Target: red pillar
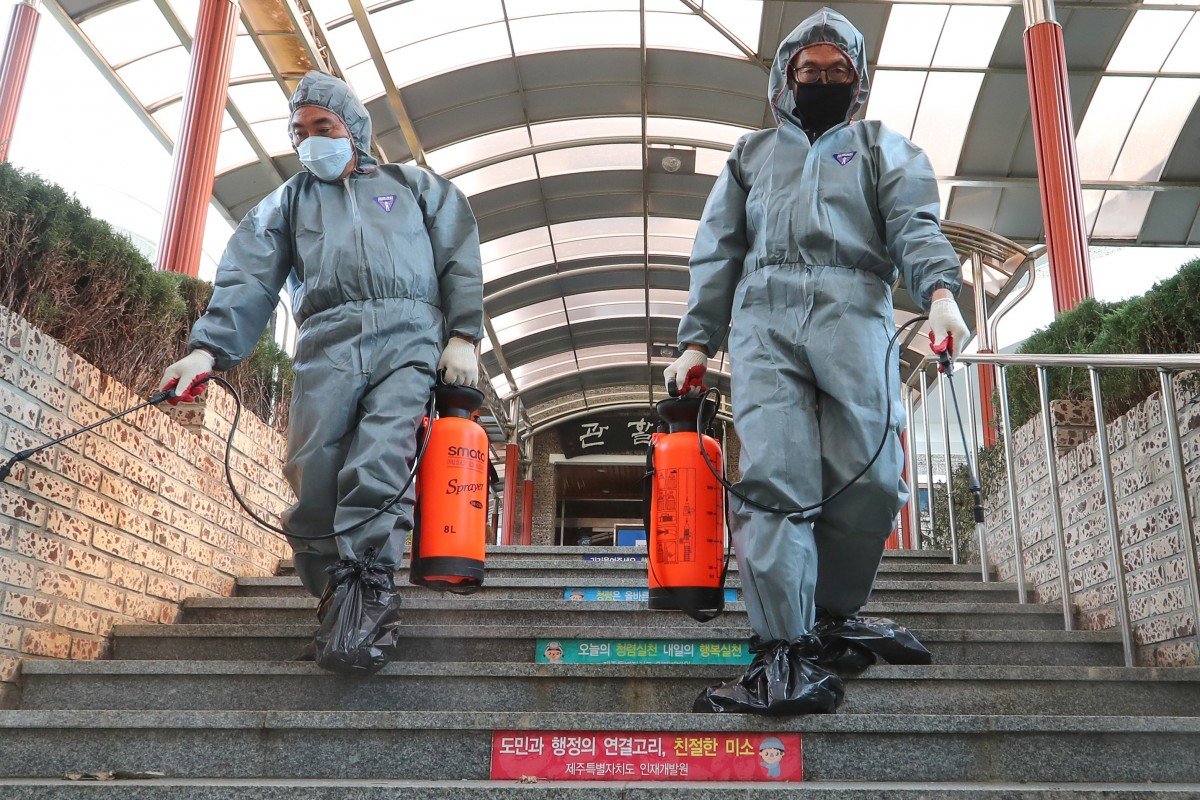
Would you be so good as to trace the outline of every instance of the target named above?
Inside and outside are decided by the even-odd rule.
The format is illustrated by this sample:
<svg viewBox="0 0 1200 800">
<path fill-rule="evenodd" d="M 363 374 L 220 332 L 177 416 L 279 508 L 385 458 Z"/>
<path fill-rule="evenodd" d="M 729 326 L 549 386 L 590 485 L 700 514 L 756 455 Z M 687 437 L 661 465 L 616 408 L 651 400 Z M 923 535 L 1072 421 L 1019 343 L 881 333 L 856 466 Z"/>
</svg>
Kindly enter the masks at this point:
<svg viewBox="0 0 1200 800">
<path fill-rule="evenodd" d="M 522 484 L 522 519 L 520 528 L 521 532 L 521 543 L 525 545 L 532 545 L 533 490 L 534 482 L 531 480 L 525 480 Z"/>
<path fill-rule="evenodd" d="M 14 6 L 9 30 L 0 67 L 0 162 L 7 162 L 10 146 L 40 18 L 40 14 L 33 0 L 23 0 Z"/>
<path fill-rule="evenodd" d="M 1093 294 L 1085 219 L 1075 142 L 1062 28 L 1054 19 L 1053 0 L 1025 0 L 1026 28 L 1024 39 L 1037 165 L 1055 314 L 1066 311 Z"/>
<path fill-rule="evenodd" d="M 502 508 L 501 539 L 501 544 L 515 544 L 516 508 L 520 467 L 519 462 L 519 446 L 514 443 L 508 443 L 505 449 L 505 473 Z"/>
<path fill-rule="evenodd" d="M 239 7 L 237 0 L 201 0 L 180 129 L 175 142 L 173 176 L 157 259 L 157 269 L 178 272 L 192 276 L 197 276 L 208 206 L 212 198 L 216 160 L 226 99 Z"/>
<path fill-rule="evenodd" d="M 999 442 L 998 431 L 993 403 L 996 383 L 994 366 L 990 364 L 977 364 L 977 370 L 978 390 L 981 416 L 982 442 L 984 447 L 990 447 L 995 445 Z M 991 350 L 981 349 L 979 354 L 990 354 Z"/>
</svg>

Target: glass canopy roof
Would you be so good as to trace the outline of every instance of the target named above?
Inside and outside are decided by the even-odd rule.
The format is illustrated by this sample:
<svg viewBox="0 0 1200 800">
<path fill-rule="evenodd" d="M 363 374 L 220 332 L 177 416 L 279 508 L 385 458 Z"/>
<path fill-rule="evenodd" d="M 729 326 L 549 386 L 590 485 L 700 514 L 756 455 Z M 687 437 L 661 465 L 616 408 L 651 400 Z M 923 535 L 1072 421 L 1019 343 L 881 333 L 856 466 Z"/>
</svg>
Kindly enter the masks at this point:
<svg viewBox="0 0 1200 800">
<path fill-rule="evenodd" d="M 236 218 L 298 168 L 286 134 L 288 85 L 297 75 L 273 56 L 268 39 L 279 32 L 254 28 L 255 11 L 275 12 L 274 19 L 311 17 L 312 52 L 345 77 L 369 106 L 380 152 L 422 162 L 451 179 L 470 197 L 480 219 L 488 297 L 508 292 L 503 308 L 488 300 L 491 333 L 483 348 L 493 384 L 502 396 L 558 380 L 572 393 L 591 367 L 657 363 L 686 302 L 686 278 L 664 270 L 686 264 L 705 195 L 737 138 L 771 122 L 765 97 L 766 71 L 779 40 L 816 5 L 742 0 L 394 0 L 364 5 L 366 26 L 353 15 L 356 0 L 243 0 L 220 143 L 216 200 Z M 874 86 L 866 111 L 925 148 L 937 173 L 946 217 L 1031 243 L 1041 236 L 1021 45 L 1022 11 L 1011 3 L 862 2 L 844 9 L 867 37 Z M 1079 159 L 1093 240 L 1186 244 L 1200 239 L 1200 161 L 1184 152 L 1200 144 L 1200 14 L 1194 0 L 1099 8 L 1066 0 L 1059 5 L 1071 64 Z M 199 0 L 47 0 L 47 7 L 70 31 L 166 146 L 176 139 Z M 674 147 L 686 165 L 677 175 L 660 172 L 645 147 Z M 512 292 L 542 287 L 529 303 L 513 310 Z M 561 280 L 560 295 L 545 299 L 546 280 Z M 401 92 L 400 110 L 384 93 L 389 81 Z"/>
</svg>

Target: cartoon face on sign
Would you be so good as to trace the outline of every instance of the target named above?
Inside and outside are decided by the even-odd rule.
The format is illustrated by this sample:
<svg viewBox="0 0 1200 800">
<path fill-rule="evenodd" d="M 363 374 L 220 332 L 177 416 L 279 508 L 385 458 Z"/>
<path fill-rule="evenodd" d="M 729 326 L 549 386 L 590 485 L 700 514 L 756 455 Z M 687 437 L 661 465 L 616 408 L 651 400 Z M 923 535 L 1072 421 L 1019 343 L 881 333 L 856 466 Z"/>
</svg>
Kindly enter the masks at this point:
<svg viewBox="0 0 1200 800">
<path fill-rule="evenodd" d="M 558 663 L 562 661 L 563 655 L 563 650 L 561 645 L 556 642 L 549 642 L 544 651 L 544 655 L 549 662 L 554 663 Z"/>
<path fill-rule="evenodd" d="M 759 753 L 762 766 L 770 778 L 778 778 L 782 775 L 780 765 L 785 752 L 784 746 L 778 738 L 768 737 L 759 745 Z"/>
</svg>

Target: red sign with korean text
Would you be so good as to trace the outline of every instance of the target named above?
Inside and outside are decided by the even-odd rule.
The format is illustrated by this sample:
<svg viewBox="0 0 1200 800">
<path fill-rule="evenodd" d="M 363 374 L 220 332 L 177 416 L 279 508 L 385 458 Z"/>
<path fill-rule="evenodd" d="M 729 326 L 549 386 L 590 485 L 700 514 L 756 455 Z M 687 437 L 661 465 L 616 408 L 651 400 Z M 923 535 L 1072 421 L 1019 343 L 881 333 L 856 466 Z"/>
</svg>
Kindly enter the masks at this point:
<svg viewBox="0 0 1200 800">
<path fill-rule="evenodd" d="M 803 767 L 800 734 L 737 733 L 701 733 L 496 731 L 493 735 L 491 780 L 516 780 L 529 776 L 547 780 L 621 781 L 803 781 Z"/>
</svg>

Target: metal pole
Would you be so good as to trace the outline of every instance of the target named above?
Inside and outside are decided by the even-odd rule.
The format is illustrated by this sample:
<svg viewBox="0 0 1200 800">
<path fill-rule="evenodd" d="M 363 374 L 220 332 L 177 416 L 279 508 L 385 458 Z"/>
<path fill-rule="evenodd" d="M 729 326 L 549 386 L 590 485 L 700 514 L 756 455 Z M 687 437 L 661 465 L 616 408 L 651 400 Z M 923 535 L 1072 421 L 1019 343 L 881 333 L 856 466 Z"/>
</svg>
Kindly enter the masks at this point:
<svg viewBox="0 0 1200 800">
<path fill-rule="evenodd" d="M 920 368 L 920 416 L 922 416 L 925 439 L 925 470 L 926 484 L 929 488 L 929 540 L 934 539 L 934 532 L 937 528 L 937 510 L 934 503 L 934 440 L 929 433 L 929 384 L 925 374 L 925 367 Z M 916 549 L 924 549 L 924 541 L 921 546 Z"/>
<path fill-rule="evenodd" d="M 1070 600 L 1069 577 L 1069 566 L 1057 471 L 1057 455 L 1053 432 L 1053 425 L 1050 407 L 1047 369 L 1039 366 L 1037 372 L 1047 472 L 1050 487 L 1051 517 L 1054 528 L 1056 556 L 1058 560 L 1060 589 L 1062 596 L 1062 606 L 1065 630 L 1074 630 L 1073 608 Z"/>
<path fill-rule="evenodd" d="M 521 531 L 521 544 L 528 545 L 532 545 L 532 528 L 533 506 L 534 480 L 527 479 L 522 482 L 522 508 Z"/>
<path fill-rule="evenodd" d="M 558 531 L 558 542 L 559 546 L 565 546 L 565 498 L 560 501 L 560 511 Z"/>
<path fill-rule="evenodd" d="M 976 472 L 978 477 L 979 432 L 976 426 L 973 397 L 974 388 L 972 383 L 970 366 L 963 370 L 965 388 L 968 399 L 967 407 L 968 421 L 968 426 L 971 432 L 971 444 L 976 461 Z M 990 582 L 989 566 L 987 554 L 986 529 L 984 523 L 976 523 L 976 529 L 981 569 L 981 581 L 985 583 Z M 980 369 L 977 364 L 976 369 Z"/>
<path fill-rule="evenodd" d="M 976 337 L 977 351 L 981 354 L 988 354 L 992 352 L 993 345 L 987 312 L 987 299 L 985 287 L 985 274 L 981 254 L 976 249 L 971 255 L 976 324 Z M 989 365 L 977 365 L 978 383 L 978 395 L 984 444 L 989 447 L 997 443 L 995 422 L 990 403 L 995 387 L 994 369 Z M 973 399 L 967 408 L 973 411 L 975 393 L 968 387 L 968 396 Z M 978 453 L 978 439 L 976 435 L 975 448 Z"/>
<path fill-rule="evenodd" d="M 14 5 L 0 68 L 0 162 L 7 162 L 13 135 L 40 19 L 40 14 L 36 0 L 23 0 Z"/>
<path fill-rule="evenodd" d="M 1200 569 L 1197 562 L 1197 550 L 1187 485 L 1177 416 L 1174 399 L 1174 375 L 1166 370 L 1159 370 L 1161 392 L 1169 446 L 1171 454 L 1175 493 L 1181 516 L 1181 535 L 1184 541 L 1184 552 L 1187 560 L 1188 576 L 1193 606 L 1194 634 L 1197 639 L 1198 654 L 1200 651 Z"/>
<path fill-rule="evenodd" d="M 1072 115 L 1062 27 L 1055 21 L 1053 0 L 1024 0 L 1026 26 L 1024 41 L 1036 158 L 1055 313 L 1066 311 L 1093 294 L 1085 217 Z"/>
<path fill-rule="evenodd" d="M 902 477 L 909 490 L 909 499 L 900 511 L 898 526 L 896 532 L 896 547 L 901 550 L 906 547 L 905 541 L 912 542 L 911 516 L 907 507 L 912 501 L 913 472 L 911 466 L 910 449 L 908 443 L 909 436 L 907 429 L 900 432 L 900 441 L 903 459 Z M 893 540 L 889 536 L 889 543 Z"/>
<path fill-rule="evenodd" d="M 1128 601 L 1121 546 L 1116 497 L 1114 487 L 1108 436 L 1103 405 L 1099 370 L 1090 366 L 1089 375 L 1096 420 L 1096 443 L 1101 469 L 1108 527 L 1111 545 L 1111 564 L 1115 583 L 1118 624 L 1121 630 L 1125 667 L 1136 666 L 1136 657 L 1128 613 Z"/>
<path fill-rule="evenodd" d="M 182 273 L 194 277 L 198 274 L 207 210 L 212 198 L 216 162 L 239 12 L 238 0 L 201 0 L 191 55 L 191 64 L 179 132 L 175 141 L 173 175 L 156 263 L 158 269 Z"/>
<path fill-rule="evenodd" d="M 926 463 L 927 467 L 928 503 L 930 523 L 930 535 L 931 539 L 936 526 L 936 512 L 934 500 L 934 486 L 932 456 L 932 449 L 928 408 L 928 393 L 927 376 L 924 366 L 921 366 L 920 378 L 921 401 L 925 442 Z M 923 545 L 917 549 L 922 549 Z"/>
<path fill-rule="evenodd" d="M 910 523 L 909 532 L 909 547 L 914 550 L 919 549 L 920 525 L 919 502 L 919 472 L 916 467 L 914 456 L 915 421 L 911 389 L 906 386 L 904 400 L 907 425 L 907 434 L 903 440 L 906 462 L 909 466 L 909 474 L 913 477 L 910 486 L 910 497 L 908 505 L 908 514 Z"/>
<path fill-rule="evenodd" d="M 953 380 L 953 374 L 939 373 L 939 400 L 942 431 L 943 447 L 946 469 L 946 478 L 947 510 L 952 564 L 958 564 L 959 560 L 957 540 L 956 519 L 953 498 L 953 471 L 949 429 L 948 402 L 950 395 L 946 382 Z"/>
<path fill-rule="evenodd" d="M 1008 501 L 1011 519 L 1010 523 L 1014 546 L 1014 556 L 1015 578 L 1018 585 L 1018 600 L 1020 604 L 1028 603 L 1025 581 L 1022 544 L 1013 449 L 1010 405 L 1008 395 L 1006 367 L 1001 367 L 998 371 L 998 383 L 1001 408 L 1001 422 L 1005 456 L 1006 474 L 1008 485 Z"/>
<path fill-rule="evenodd" d="M 519 447 L 517 443 L 511 442 L 506 445 L 505 452 L 505 470 L 502 511 L 501 543 L 507 545 L 516 543 L 515 530 L 517 514 L 516 510 L 520 471 L 519 460 Z"/>
</svg>

